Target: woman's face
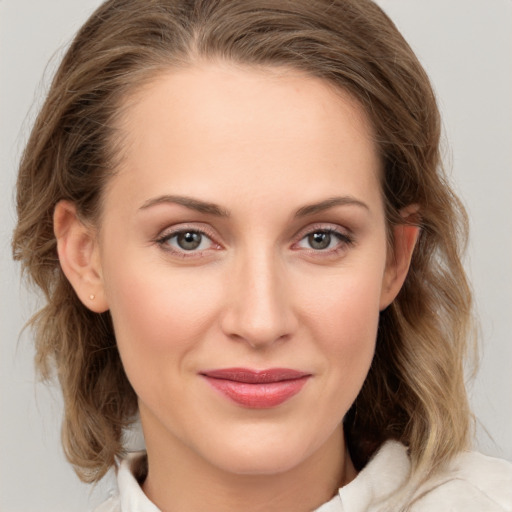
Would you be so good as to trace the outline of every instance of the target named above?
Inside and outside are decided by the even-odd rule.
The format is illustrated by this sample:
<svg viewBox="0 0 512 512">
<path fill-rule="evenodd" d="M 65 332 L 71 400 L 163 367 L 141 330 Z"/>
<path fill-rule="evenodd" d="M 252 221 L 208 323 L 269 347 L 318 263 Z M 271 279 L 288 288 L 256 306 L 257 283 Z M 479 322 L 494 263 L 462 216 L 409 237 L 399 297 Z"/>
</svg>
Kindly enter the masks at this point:
<svg viewBox="0 0 512 512">
<path fill-rule="evenodd" d="M 360 390 L 374 354 L 379 311 L 393 300 L 395 271 L 387 262 L 386 227 L 379 180 L 379 160 L 367 119 L 356 103 L 320 80 L 287 70 L 261 70 L 225 64 L 207 64 L 170 72 L 153 81 L 128 102 L 121 129 L 124 145 L 123 162 L 105 190 L 103 215 L 98 247 L 98 271 L 104 291 L 105 307 L 110 308 L 120 353 L 127 375 L 139 398 L 141 417 L 148 447 L 170 446 L 212 466 L 236 473 L 268 474 L 286 471 L 339 444 L 342 419 Z"/>
</svg>

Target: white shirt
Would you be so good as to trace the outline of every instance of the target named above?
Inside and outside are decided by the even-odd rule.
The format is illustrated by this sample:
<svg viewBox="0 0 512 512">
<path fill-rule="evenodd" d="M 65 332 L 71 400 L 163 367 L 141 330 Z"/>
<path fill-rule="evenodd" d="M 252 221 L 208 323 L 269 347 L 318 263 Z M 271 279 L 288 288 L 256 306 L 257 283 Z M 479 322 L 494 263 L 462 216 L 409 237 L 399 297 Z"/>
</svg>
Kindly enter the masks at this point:
<svg viewBox="0 0 512 512">
<path fill-rule="evenodd" d="M 512 464 L 506 461 L 485 456 L 475 452 L 462 453 L 453 460 L 446 469 L 422 485 L 414 494 L 413 498 L 408 500 L 410 512 L 512 512 Z M 354 480 L 340 489 L 334 497 L 314 512 L 377 512 L 390 511 L 397 512 L 405 504 L 395 502 L 408 477 L 411 465 L 405 446 L 393 441 L 387 441 Z M 98 507 L 95 512 L 161 512 L 146 496 L 132 473 L 132 468 L 144 453 L 138 452 L 129 455 L 119 466 L 117 478 L 119 492 Z"/>
</svg>

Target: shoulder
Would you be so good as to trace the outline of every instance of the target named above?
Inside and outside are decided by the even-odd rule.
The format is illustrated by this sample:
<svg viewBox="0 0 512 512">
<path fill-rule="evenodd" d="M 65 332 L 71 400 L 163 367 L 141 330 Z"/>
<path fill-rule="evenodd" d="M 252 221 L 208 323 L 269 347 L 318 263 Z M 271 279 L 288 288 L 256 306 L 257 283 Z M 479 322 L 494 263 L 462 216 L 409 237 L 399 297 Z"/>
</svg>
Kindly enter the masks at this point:
<svg viewBox="0 0 512 512">
<path fill-rule="evenodd" d="M 411 480 L 411 464 L 407 449 L 404 445 L 394 441 L 388 441 L 383 445 L 366 466 L 353 481 L 340 489 L 337 497 L 326 505 L 325 511 L 366 512 L 388 511 L 431 512 L 512 512 L 512 464 L 504 460 L 488 457 L 476 452 L 460 453 L 443 470 L 438 472 L 418 487 Z M 322 507 L 319 512 L 325 512 Z"/>
<path fill-rule="evenodd" d="M 479 512 L 512 512 L 512 464 L 504 460 L 494 458 L 475 452 L 460 453 L 449 465 L 446 469 L 421 486 L 415 496 L 411 510 L 415 512 L 425 512 L 437 510 L 450 511 Z"/>
<path fill-rule="evenodd" d="M 94 508 L 94 512 L 121 512 L 121 507 L 120 503 L 119 496 L 112 496 L 95 509 Z"/>
<path fill-rule="evenodd" d="M 94 512 L 159 512 L 159 509 L 146 497 L 139 483 L 144 480 L 147 473 L 147 458 L 145 452 L 132 452 L 119 462 L 117 468 L 117 482 L 118 492 L 97 508 Z"/>
</svg>

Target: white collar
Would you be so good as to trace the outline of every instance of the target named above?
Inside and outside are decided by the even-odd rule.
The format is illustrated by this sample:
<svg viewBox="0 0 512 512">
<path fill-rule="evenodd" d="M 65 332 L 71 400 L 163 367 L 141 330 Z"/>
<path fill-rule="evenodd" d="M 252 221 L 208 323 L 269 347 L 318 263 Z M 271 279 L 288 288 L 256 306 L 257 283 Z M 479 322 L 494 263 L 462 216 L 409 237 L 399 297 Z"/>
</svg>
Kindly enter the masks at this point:
<svg viewBox="0 0 512 512">
<path fill-rule="evenodd" d="M 382 505 L 402 487 L 408 478 L 411 466 L 406 447 L 400 443 L 393 441 L 387 441 L 378 451 L 365 467 L 352 482 L 339 489 L 338 493 L 328 502 L 319 507 L 315 512 L 363 512 L 371 510 L 374 506 Z M 135 469 L 145 455 L 145 452 L 132 452 L 120 464 L 117 476 L 120 503 L 122 512 L 160 512 L 158 508 L 148 499 L 142 490 L 134 474 Z"/>
</svg>

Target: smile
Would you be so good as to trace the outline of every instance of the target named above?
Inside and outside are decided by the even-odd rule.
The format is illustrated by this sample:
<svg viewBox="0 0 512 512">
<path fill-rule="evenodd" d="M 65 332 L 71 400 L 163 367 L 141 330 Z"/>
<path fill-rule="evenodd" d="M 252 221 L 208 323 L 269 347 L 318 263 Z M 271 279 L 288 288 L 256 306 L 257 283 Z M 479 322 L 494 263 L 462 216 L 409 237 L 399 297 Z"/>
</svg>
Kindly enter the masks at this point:
<svg viewBox="0 0 512 512">
<path fill-rule="evenodd" d="M 240 405 L 250 408 L 271 408 L 281 404 L 300 392 L 312 374 L 290 369 L 282 368 L 276 368 L 257 371 L 243 368 L 228 368 L 226 369 L 212 370 L 201 373 L 209 385 L 229 399 Z"/>
</svg>

